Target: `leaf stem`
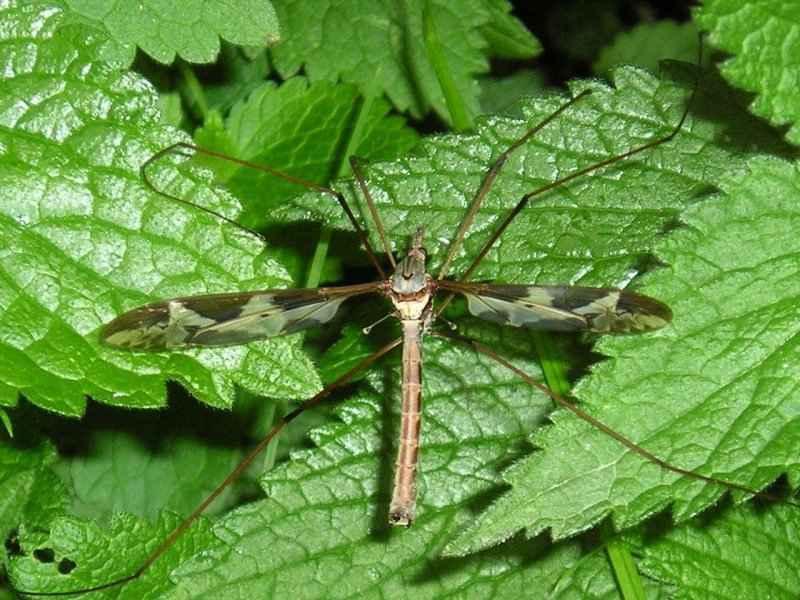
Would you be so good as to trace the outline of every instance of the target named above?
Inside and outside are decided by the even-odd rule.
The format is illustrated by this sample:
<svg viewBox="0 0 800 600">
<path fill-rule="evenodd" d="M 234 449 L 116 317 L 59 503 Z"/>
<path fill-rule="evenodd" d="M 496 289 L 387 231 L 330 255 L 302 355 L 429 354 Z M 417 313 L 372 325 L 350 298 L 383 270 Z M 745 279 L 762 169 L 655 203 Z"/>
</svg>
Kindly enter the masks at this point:
<svg viewBox="0 0 800 600">
<path fill-rule="evenodd" d="M 305 287 L 310 288 L 318 287 L 332 236 L 332 228 L 326 225 L 321 225 L 319 234 L 310 266 L 306 278 Z"/>
<path fill-rule="evenodd" d="M 435 73 L 444 96 L 453 127 L 457 131 L 467 131 L 473 128 L 473 122 L 468 110 L 451 74 L 448 62 L 443 50 L 431 9 L 430 2 L 426 2 L 423 11 L 423 33 L 427 54 Z"/>
<path fill-rule="evenodd" d="M 602 528 L 604 535 L 604 545 L 622 597 L 626 600 L 646 600 L 646 597 L 642 580 L 628 546 L 616 535 L 609 523 L 605 523 Z"/>
<path fill-rule="evenodd" d="M 13 426 L 11 421 L 6 411 L 0 408 L 0 420 L 5 428 L 5 429 L 11 439 L 14 437 Z"/>
<path fill-rule="evenodd" d="M 349 157 L 353 155 L 361 141 L 367 118 L 375 98 L 373 94 L 368 93 L 359 104 L 357 116 L 343 152 L 340 155 L 339 162 L 331 179 L 335 179 L 350 173 Z M 322 272 L 332 236 L 332 229 L 326 225 L 322 225 L 311 263 L 306 278 L 305 287 L 313 288 L 318 286 L 322 276 Z"/>
<path fill-rule="evenodd" d="M 571 386 L 567 376 L 568 364 L 555 344 L 551 335 L 544 332 L 532 332 L 532 337 L 534 345 L 544 376 L 545 381 L 549 388 L 559 395 L 564 395 L 569 393 Z"/>
<path fill-rule="evenodd" d="M 181 60 L 178 60 L 177 65 L 185 86 L 185 93 L 190 106 L 194 106 L 199 114 L 200 119 L 203 123 L 207 119 L 209 111 L 208 104 L 202 87 L 193 70 L 188 64 Z"/>
</svg>

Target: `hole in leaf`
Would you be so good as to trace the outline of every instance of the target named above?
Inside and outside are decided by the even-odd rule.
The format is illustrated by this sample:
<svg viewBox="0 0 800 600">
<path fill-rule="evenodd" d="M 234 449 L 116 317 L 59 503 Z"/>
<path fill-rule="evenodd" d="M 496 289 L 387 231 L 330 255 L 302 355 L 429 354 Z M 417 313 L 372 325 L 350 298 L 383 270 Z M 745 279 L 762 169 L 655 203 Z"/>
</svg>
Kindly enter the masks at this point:
<svg viewBox="0 0 800 600">
<path fill-rule="evenodd" d="M 73 561 L 69 559 L 65 558 L 58 562 L 58 569 L 59 573 L 64 574 L 68 574 L 76 568 L 77 564 Z"/>
<path fill-rule="evenodd" d="M 36 559 L 43 563 L 50 563 L 54 562 L 55 558 L 55 554 L 53 550 L 49 548 L 41 548 L 34 550 L 33 555 Z"/>
</svg>

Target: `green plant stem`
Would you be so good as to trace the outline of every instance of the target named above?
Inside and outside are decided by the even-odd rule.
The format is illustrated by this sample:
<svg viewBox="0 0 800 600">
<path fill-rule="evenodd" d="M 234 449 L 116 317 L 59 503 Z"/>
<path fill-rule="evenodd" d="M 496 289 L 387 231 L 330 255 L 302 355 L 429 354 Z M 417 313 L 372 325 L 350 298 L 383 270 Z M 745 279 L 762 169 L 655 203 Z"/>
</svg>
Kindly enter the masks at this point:
<svg viewBox="0 0 800 600">
<path fill-rule="evenodd" d="M 551 390 L 557 394 L 562 395 L 568 394 L 571 388 L 567 375 L 568 366 L 556 345 L 554 343 L 551 335 L 544 332 L 533 332 L 532 336 L 535 349 L 541 365 L 546 383 Z"/>
<path fill-rule="evenodd" d="M 178 61 L 177 64 L 180 73 L 185 85 L 185 92 L 188 97 L 187 99 L 191 106 L 194 106 L 199 114 L 200 121 L 205 122 L 208 116 L 209 109 L 202 86 L 193 70 L 189 65 L 182 61 Z"/>
<path fill-rule="evenodd" d="M 314 254 L 307 274 L 305 287 L 310 288 L 318 287 L 324 266 L 332 235 L 332 228 L 323 224 L 320 228 L 320 233 L 315 248 Z"/>
<path fill-rule="evenodd" d="M 621 593 L 626 600 L 644 600 L 644 590 L 642 582 L 628 547 L 617 539 L 615 535 L 608 535 L 605 547 L 606 551 Z M 542 332 L 534 332 L 532 336 L 535 349 L 541 365 L 545 381 L 551 390 L 560 395 L 568 394 L 571 386 L 567 377 L 567 364 L 553 340 L 552 335 Z"/>
<path fill-rule="evenodd" d="M 627 544 L 621 541 L 608 522 L 603 526 L 604 536 L 604 545 L 622 597 L 626 600 L 646 600 L 643 583 Z"/>
<path fill-rule="evenodd" d="M 426 50 L 444 96 L 453 127 L 457 131 L 467 131 L 472 129 L 473 122 L 465 103 L 451 75 L 449 65 L 445 56 L 431 10 L 430 2 L 426 2 L 423 12 L 423 32 Z"/>
<path fill-rule="evenodd" d="M 10 438 L 13 438 L 14 436 L 12 423 L 8 415 L 4 410 L 0 409 L 0 420 L 3 424 Z"/>
<path fill-rule="evenodd" d="M 332 179 L 344 176 L 350 173 L 349 157 L 353 155 L 361 140 L 366 122 L 375 98 L 371 93 L 363 98 L 359 106 L 356 120 L 334 175 Z M 306 278 L 305 286 L 309 288 L 317 287 L 321 279 L 322 272 L 332 236 L 332 229 L 326 225 L 322 225 L 313 256 Z"/>
</svg>

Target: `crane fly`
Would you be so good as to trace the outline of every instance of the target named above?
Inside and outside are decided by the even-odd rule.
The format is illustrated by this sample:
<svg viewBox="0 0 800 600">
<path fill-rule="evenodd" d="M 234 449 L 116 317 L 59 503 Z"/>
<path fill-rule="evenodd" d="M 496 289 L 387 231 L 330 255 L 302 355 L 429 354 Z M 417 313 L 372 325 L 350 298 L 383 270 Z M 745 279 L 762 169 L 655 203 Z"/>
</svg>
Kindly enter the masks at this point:
<svg viewBox="0 0 800 600">
<path fill-rule="evenodd" d="M 457 293 L 466 297 L 468 309 L 473 315 L 496 323 L 547 331 L 587 331 L 601 333 L 633 333 L 659 329 L 671 320 L 670 308 L 656 300 L 630 292 L 609 288 L 475 284 L 435 279 L 426 272 L 426 253 L 423 246 L 424 229 L 420 228 L 415 235 L 408 253 L 396 266 L 390 277 L 378 282 L 330 288 L 274 290 L 177 298 L 144 306 L 120 316 L 105 327 L 102 338 L 110 345 L 133 350 L 161 350 L 192 346 L 213 346 L 237 344 L 298 331 L 331 321 L 345 300 L 369 293 L 382 295 L 390 300 L 402 328 L 402 338 L 389 345 L 402 345 L 402 416 L 392 498 L 388 519 L 390 524 L 409 526 L 414 521 L 416 502 L 416 478 L 420 444 L 422 339 L 435 321 L 433 299 L 437 292 Z"/>
<path fill-rule="evenodd" d="M 471 282 L 467 280 L 506 229 L 532 199 L 573 180 L 673 140 L 684 125 L 696 90 L 697 83 L 680 119 L 669 134 L 577 170 L 523 195 L 497 226 L 464 273 L 456 279 L 448 278 L 449 270 L 481 206 L 508 157 L 533 136 L 590 92 L 579 93 L 508 146 L 492 163 L 472 199 L 435 277 L 427 271 L 423 227 L 418 228 L 403 259 L 396 261 L 358 160 L 350 159 L 353 174 L 364 198 L 392 272 L 385 271 L 361 224 L 340 192 L 267 167 L 180 142 L 150 157 L 140 169 L 145 184 L 161 196 L 207 210 L 157 188 L 148 177 L 147 168 L 168 154 L 192 152 L 252 168 L 329 196 L 339 203 L 379 276 L 375 282 L 307 289 L 274 289 L 172 298 L 136 308 L 117 317 L 102 329 L 102 339 L 107 345 L 137 351 L 164 351 L 199 346 L 226 346 L 294 333 L 332 321 L 346 301 L 373 294 L 388 299 L 401 326 L 402 336 L 389 342 L 286 415 L 209 496 L 148 555 L 134 572 L 93 587 L 67 591 L 23 591 L 30 596 L 63 596 L 105 590 L 139 578 L 230 484 L 238 478 L 284 427 L 304 411 L 316 405 L 389 352 L 402 347 L 401 422 L 388 521 L 393 526 L 411 526 L 415 518 L 422 418 L 421 397 L 423 338 L 430 333 L 464 344 L 504 366 L 527 384 L 544 392 L 554 401 L 642 457 L 672 472 L 757 495 L 765 495 L 744 486 L 690 471 L 664 461 L 534 379 L 487 346 L 457 334 L 434 332 L 433 325 L 454 296 L 465 297 L 467 310 L 475 317 L 498 324 L 541 331 L 613 333 L 645 333 L 666 326 L 672 318 L 670 308 L 658 300 L 626 290 L 562 285 L 530 285 Z"/>
</svg>

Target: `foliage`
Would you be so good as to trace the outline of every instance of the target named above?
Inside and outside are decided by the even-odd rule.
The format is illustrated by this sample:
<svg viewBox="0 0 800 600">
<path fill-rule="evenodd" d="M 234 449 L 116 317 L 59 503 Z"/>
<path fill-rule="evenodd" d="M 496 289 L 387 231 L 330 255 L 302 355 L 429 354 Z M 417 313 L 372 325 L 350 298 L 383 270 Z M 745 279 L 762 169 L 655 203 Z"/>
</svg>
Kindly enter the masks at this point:
<svg viewBox="0 0 800 600">
<path fill-rule="evenodd" d="M 488 80 L 489 56 L 516 60 L 537 54 L 541 45 L 501 0 L 470 0 L 456 16 L 447 2 L 374 3 L 273 1 L 276 20 L 265 21 L 246 4 L 224 3 L 225 16 L 207 16 L 211 2 L 142 2 L 143 12 L 120 13 L 121 3 L 10 1 L 0 4 L 0 372 L 0 414 L 9 433 L 0 446 L 0 503 L 7 575 L 18 590 L 78 590 L 130 574 L 220 480 L 285 407 L 310 396 L 397 334 L 396 323 L 361 332 L 389 310 L 382 301 L 351 303 L 337 327 L 236 347 L 163 353 L 129 353 L 102 346 L 99 328 L 117 314 L 155 299 L 210 292 L 304 285 L 311 258 L 327 284 L 362 281 L 367 263 L 349 224 L 330 198 L 234 164 L 172 155 L 149 170 L 155 186 L 259 230 L 264 240 L 190 204 L 169 201 L 144 185 L 138 169 L 155 152 L 181 140 L 341 189 L 364 222 L 369 210 L 347 173 L 351 153 L 367 159 L 367 182 L 397 252 L 421 223 L 434 273 L 490 161 L 525 131 L 582 90 L 592 90 L 508 159 L 452 267 L 453 276 L 463 273 L 500 220 L 523 194 L 596 162 L 666 136 L 682 118 L 699 73 L 690 64 L 662 63 L 658 75 L 630 65 L 610 68 L 609 82 L 570 78 L 564 90 L 549 89 L 538 64 L 509 62 Z M 430 336 L 425 339 L 423 440 L 419 519 L 409 530 L 393 530 L 385 523 L 398 418 L 399 359 L 390 354 L 336 394 L 336 408 L 289 431 L 223 498 L 136 581 L 85 598 L 380 597 L 616 597 L 622 589 L 642 589 L 647 597 L 707 597 L 713 568 L 715 597 L 797 597 L 798 505 L 750 500 L 747 494 L 666 471 L 565 411 L 499 364 L 461 344 Z M 557 371 L 584 374 L 571 393 L 586 411 L 666 461 L 752 489 L 798 488 L 798 280 L 800 170 L 781 134 L 747 113 L 740 95 L 711 70 L 704 70 L 686 122 L 672 141 L 563 185 L 528 205 L 474 273 L 477 280 L 633 286 L 670 304 L 675 322 L 657 333 L 624 338 L 543 340 L 467 318 L 457 302 L 445 313 L 461 333 L 480 340 L 532 375 L 560 388 Z M 790 99 L 771 73 L 741 80 L 752 58 L 736 29 L 743 15 L 762 14 L 747 1 L 726 17 L 726 3 L 709 0 L 696 12 L 698 27 L 712 29 L 708 43 L 730 53 L 722 73 L 733 85 L 759 93 L 753 111 L 794 129 Z M 758 29 L 764 54 L 797 52 L 790 31 L 770 24 Z M 622 34 L 600 54 L 598 37 L 580 50 L 591 63 L 627 55 L 634 35 Z M 212 61 L 220 38 L 258 48 L 226 45 L 215 66 L 158 65 L 140 56 L 129 69 L 133 43 L 158 60 Z M 687 28 L 652 22 L 637 31 L 658 31 L 665 47 L 682 48 Z M 448 132 L 453 92 L 475 125 L 471 133 Z M 602 550 L 611 545 L 641 572 L 612 571 Z M 421 41 L 424 27 L 435 27 L 439 51 Z M 608 0 L 599 9 L 606 24 L 619 22 Z M 520 97 L 511 104 L 498 99 L 497 89 Z M 791 79 L 791 61 L 773 67 Z M 280 30 L 284 43 L 265 51 Z M 479 118 L 479 96 L 490 113 Z"/>
</svg>

